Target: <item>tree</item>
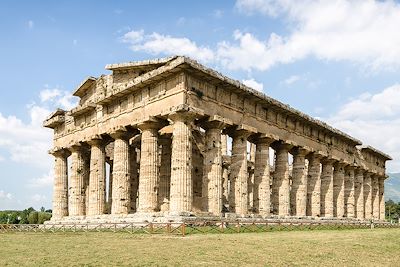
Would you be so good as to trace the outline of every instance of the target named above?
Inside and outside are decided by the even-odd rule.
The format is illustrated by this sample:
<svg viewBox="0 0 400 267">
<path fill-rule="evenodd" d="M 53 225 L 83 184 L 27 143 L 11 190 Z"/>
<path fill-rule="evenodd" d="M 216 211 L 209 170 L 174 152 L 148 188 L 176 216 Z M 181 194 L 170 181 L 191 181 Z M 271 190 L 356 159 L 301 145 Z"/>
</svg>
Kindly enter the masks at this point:
<svg viewBox="0 0 400 267">
<path fill-rule="evenodd" d="M 40 214 L 36 211 L 31 211 L 33 212 L 30 212 L 28 216 L 28 220 L 29 224 L 37 224 L 38 222 L 38 214 Z"/>
</svg>

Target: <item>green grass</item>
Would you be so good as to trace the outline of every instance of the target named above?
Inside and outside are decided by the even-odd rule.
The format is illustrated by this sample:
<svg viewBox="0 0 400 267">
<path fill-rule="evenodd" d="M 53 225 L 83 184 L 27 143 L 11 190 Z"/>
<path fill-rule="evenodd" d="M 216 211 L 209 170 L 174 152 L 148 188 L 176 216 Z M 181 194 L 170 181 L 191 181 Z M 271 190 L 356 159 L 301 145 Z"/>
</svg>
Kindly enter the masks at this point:
<svg viewBox="0 0 400 267">
<path fill-rule="evenodd" d="M 306 266 L 398 266 L 400 261 L 400 229 L 358 229 L 356 230 L 330 230 L 254 233 L 231 234 L 191 235 L 185 237 L 164 235 L 147 235 L 123 233 L 81 233 L 0 233 L 0 266 L 141 266 Z"/>
</svg>

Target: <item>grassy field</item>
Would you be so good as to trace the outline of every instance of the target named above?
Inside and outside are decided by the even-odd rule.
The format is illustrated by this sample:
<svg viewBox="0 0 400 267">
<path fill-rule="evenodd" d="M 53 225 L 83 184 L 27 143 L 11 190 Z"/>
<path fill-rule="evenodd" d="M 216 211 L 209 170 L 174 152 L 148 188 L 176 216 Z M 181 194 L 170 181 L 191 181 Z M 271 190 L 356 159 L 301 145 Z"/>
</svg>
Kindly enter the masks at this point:
<svg viewBox="0 0 400 267">
<path fill-rule="evenodd" d="M 281 232 L 258 233 L 193 235 L 184 237 L 161 235 L 133 235 L 125 233 L 0 233 L 0 266 L 107 266 L 304 266 L 400 266 L 400 229 L 359 230 L 333 230 Z"/>
</svg>

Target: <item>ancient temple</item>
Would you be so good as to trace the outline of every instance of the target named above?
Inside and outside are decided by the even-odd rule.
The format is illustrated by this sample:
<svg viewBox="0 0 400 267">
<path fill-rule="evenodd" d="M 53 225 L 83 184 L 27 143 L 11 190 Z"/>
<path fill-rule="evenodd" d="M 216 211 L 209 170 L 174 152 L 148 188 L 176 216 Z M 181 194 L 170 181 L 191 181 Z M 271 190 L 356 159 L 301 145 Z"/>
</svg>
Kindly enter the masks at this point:
<svg viewBox="0 0 400 267">
<path fill-rule="evenodd" d="M 385 164 L 391 157 L 328 125 L 200 64 L 188 57 L 176 56 L 162 59 L 106 65 L 111 74 L 86 78 L 73 94 L 80 98 L 78 106 L 68 111 L 58 109 L 45 120 L 44 126 L 54 130 L 54 146 L 50 152 L 55 158 L 53 213 L 52 221 L 82 220 L 95 221 L 157 220 L 186 217 L 207 218 L 278 218 L 350 220 L 385 220 L 384 190 Z"/>
</svg>

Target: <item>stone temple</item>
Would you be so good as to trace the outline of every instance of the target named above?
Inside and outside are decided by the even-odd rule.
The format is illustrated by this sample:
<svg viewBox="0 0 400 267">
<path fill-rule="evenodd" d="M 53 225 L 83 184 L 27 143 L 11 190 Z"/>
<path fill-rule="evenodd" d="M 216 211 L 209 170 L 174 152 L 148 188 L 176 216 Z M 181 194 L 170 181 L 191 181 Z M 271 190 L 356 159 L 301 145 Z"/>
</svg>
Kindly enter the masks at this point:
<svg viewBox="0 0 400 267">
<path fill-rule="evenodd" d="M 78 106 L 68 111 L 58 109 L 44 121 L 44 126 L 54 130 L 54 146 L 50 152 L 55 157 L 55 172 L 52 222 L 94 222 L 177 221 L 186 218 L 222 219 L 230 218 L 237 220 L 249 218 L 261 220 L 275 219 L 334 220 L 368 220 L 383 221 L 385 216 L 384 190 L 385 164 L 391 157 L 328 125 L 200 64 L 188 57 L 177 56 L 161 59 L 106 65 L 111 74 L 86 78 L 72 94 L 80 98 Z"/>
</svg>

